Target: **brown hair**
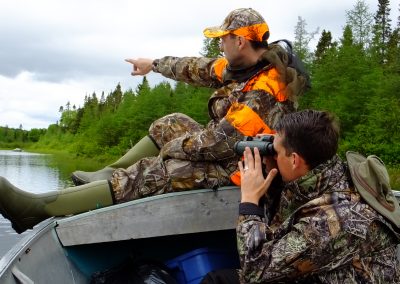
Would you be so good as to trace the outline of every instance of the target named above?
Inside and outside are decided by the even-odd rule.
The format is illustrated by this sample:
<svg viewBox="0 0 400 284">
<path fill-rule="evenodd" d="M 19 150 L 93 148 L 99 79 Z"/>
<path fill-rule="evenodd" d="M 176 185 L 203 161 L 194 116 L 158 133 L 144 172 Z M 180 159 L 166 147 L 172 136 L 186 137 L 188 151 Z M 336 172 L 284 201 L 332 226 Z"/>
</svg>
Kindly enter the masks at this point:
<svg viewBox="0 0 400 284">
<path fill-rule="evenodd" d="M 334 116 L 328 112 L 311 110 L 306 110 L 287 114 L 276 124 L 275 129 L 283 138 L 283 146 L 286 150 L 286 154 L 289 155 L 294 152 L 298 153 L 306 162 L 311 169 L 330 159 L 335 155 L 338 148 L 339 134 L 339 126 Z"/>
</svg>

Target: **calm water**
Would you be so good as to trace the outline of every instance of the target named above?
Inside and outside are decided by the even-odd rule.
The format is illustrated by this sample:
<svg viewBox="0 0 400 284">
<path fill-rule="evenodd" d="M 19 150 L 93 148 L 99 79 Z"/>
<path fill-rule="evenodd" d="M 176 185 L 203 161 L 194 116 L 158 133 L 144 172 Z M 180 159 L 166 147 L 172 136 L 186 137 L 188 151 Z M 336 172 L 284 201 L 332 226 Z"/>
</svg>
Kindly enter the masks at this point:
<svg viewBox="0 0 400 284">
<path fill-rule="evenodd" d="M 49 155 L 24 152 L 19 152 L 0 150 L 0 175 L 8 179 L 13 184 L 21 189 L 32 192 L 39 193 L 54 190 L 68 186 L 71 183 L 66 178 L 62 178 L 59 169 L 49 165 L 53 156 Z M 30 231 L 18 234 L 13 230 L 9 221 L 0 215 L 0 258 L 15 244 Z"/>
</svg>

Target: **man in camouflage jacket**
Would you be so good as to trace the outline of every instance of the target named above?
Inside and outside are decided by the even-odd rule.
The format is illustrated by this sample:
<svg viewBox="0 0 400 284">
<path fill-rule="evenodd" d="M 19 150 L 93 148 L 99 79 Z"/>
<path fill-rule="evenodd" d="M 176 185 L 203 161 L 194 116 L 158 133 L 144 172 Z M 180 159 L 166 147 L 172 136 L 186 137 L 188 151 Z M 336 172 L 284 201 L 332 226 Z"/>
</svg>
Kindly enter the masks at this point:
<svg viewBox="0 0 400 284">
<path fill-rule="evenodd" d="M 303 92 L 306 86 L 306 77 L 290 66 L 294 59 L 289 47 L 285 44 L 267 44 L 269 29 L 261 15 L 252 9 L 237 9 L 230 13 L 220 27 L 205 29 L 204 34 L 209 37 L 220 37 L 225 57 L 221 58 L 188 57 L 178 58 L 169 56 L 159 59 L 127 59 L 133 66 L 132 75 L 144 75 L 151 71 L 160 73 L 165 77 L 195 85 L 208 87 L 217 89 L 209 100 L 209 112 L 211 120 L 205 128 L 186 115 L 175 113 L 155 121 L 150 127 L 149 136 L 160 150 L 160 156 L 142 159 L 128 168 L 114 171 L 112 181 L 115 199 L 119 203 L 146 196 L 175 191 L 200 188 L 216 188 L 240 181 L 240 177 L 236 176 L 238 156 L 233 151 L 233 144 L 245 136 L 254 136 L 261 133 L 270 133 L 281 116 L 295 110 L 297 97 Z"/>
<path fill-rule="evenodd" d="M 240 171 L 242 175 L 241 200 L 237 230 L 238 248 L 241 262 L 240 283 L 400 283 L 400 268 L 396 253 L 399 242 L 399 228 L 372 208 L 354 188 L 347 165 L 336 154 L 338 139 L 338 129 L 329 113 L 313 111 L 303 111 L 287 115 L 277 123 L 274 144 L 277 166 L 284 182 L 282 193 L 272 196 L 268 188 L 278 171 L 274 167 L 264 180 L 261 170 L 261 160 L 258 150 L 254 150 L 254 158 L 249 148 L 245 149 L 244 162 L 239 164 Z M 259 204 L 259 199 L 267 193 L 266 212 Z M 278 210 L 271 210 L 274 197 L 279 201 Z"/>
</svg>

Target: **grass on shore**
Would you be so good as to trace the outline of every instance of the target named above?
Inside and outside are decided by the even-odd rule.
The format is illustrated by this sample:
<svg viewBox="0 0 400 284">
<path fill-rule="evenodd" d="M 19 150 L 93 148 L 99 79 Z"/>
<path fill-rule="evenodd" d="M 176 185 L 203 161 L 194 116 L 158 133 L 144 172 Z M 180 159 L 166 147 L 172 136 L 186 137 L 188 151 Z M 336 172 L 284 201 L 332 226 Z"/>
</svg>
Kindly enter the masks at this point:
<svg viewBox="0 0 400 284">
<path fill-rule="evenodd" d="M 389 168 L 388 166 L 388 172 L 390 177 L 390 181 L 392 189 L 395 190 L 400 191 L 400 166 L 395 166 L 397 167 L 393 167 Z"/>
</svg>

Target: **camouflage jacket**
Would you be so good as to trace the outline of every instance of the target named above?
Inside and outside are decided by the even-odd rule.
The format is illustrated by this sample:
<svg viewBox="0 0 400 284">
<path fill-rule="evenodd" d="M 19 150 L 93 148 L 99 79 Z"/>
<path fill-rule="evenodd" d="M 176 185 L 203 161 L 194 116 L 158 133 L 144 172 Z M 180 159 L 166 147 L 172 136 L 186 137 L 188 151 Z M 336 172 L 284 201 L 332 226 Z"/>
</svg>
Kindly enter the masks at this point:
<svg viewBox="0 0 400 284">
<path fill-rule="evenodd" d="M 282 115 L 296 110 L 296 99 L 305 90 L 305 79 L 297 73 L 295 69 L 288 66 L 289 61 L 287 52 L 277 45 L 271 45 L 269 49 L 261 56 L 259 62 L 254 66 L 244 70 L 230 70 L 229 66 L 224 69 L 222 78 L 216 70 L 216 66 L 223 58 L 186 57 L 180 58 L 168 56 L 154 61 L 153 71 L 161 73 L 165 77 L 193 85 L 209 87 L 216 89 L 209 101 L 208 107 L 211 120 L 203 130 L 189 133 L 170 142 L 165 145 L 161 145 L 161 156 L 184 160 L 197 161 L 222 161 L 226 159 L 239 159 L 232 150 L 235 142 L 243 138 L 244 134 L 238 130 L 237 124 L 227 120 L 226 116 L 234 103 L 239 103 L 248 107 L 261 118 L 264 123 L 272 128 Z M 277 101 L 274 95 L 263 90 L 257 89 L 243 90 L 255 76 L 261 72 L 267 71 L 272 68 L 276 68 L 280 74 L 275 78 L 285 86 L 283 91 L 288 99 L 284 101 Z M 265 82 L 265 86 L 274 82 Z M 248 136 L 254 136 L 258 133 L 254 133 Z"/>
<path fill-rule="evenodd" d="M 240 275 L 242 283 L 371 283 L 400 283 L 400 267 L 396 255 L 397 245 L 399 241 L 398 235 L 387 221 L 361 199 L 359 194 L 354 191 L 347 167 L 337 156 L 333 159 L 319 166 L 301 178 L 285 185 L 280 196 L 278 212 L 271 218 L 265 217 L 264 210 L 254 204 L 244 203 L 240 205 L 239 220 L 237 228 L 238 246 L 242 269 Z"/>
</svg>

